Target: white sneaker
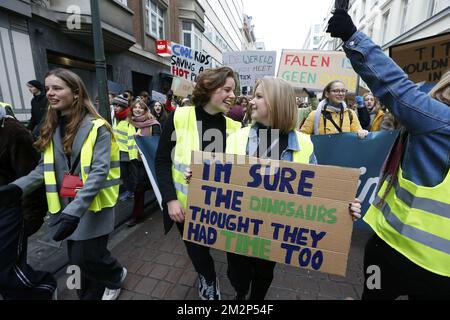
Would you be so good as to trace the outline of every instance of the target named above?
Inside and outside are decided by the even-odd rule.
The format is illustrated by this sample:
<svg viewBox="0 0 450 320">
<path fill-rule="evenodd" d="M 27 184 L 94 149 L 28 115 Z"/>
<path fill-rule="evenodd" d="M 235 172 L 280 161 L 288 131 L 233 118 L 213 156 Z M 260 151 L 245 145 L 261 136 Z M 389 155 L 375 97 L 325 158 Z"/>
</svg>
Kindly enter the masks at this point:
<svg viewBox="0 0 450 320">
<path fill-rule="evenodd" d="M 58 292 L 56 287 L 52 295 L 52 300 L 58 300 Z"/>
<path fill-rule="evenodd" d="M 199 274 L 199 280 L 198 289 L 199 297 L 203 300 L 221 300 L 221 296 L 220 292 L 219 283 L 217 278 L 210 283 L 207 282 L 203 275 Z"/>
<path fill-rule="evenodd" d="M 119 296 L 121 292 L 121 288 L 115 289 L 110 289 L 106 287 L 103 295 L 102 300 L 116 300 Z M 122 285 L 126 277 L 127 273 L 127 269 L 125 268 L 123 268 L 121 276 L 121 285 Z"/>
</svg>

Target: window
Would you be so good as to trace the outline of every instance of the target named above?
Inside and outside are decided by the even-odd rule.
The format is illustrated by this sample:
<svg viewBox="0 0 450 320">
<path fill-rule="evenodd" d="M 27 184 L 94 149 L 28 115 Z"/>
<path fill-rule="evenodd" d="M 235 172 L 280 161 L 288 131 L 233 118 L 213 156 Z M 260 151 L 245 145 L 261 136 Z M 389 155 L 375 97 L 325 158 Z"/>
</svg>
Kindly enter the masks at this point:
<svg viewBox="0 0 450 320">
<path fill-rule="evenodd" d="M 115 0 L 118 2 L 124 5 L 125 6 L 127 6 L 127 0 Z"/>
<path fill-rule="evenodd" d="M 435 0 L 431 0 L 429 1 L 428 18 L 432 17 L 436 8 L 436 2 Z"/>
<path fill-rule="evenodd" d="M 145 8 L 147 20 L 146 25 L 148 32 L 153 36 L 158 39 L 164 39 L 164 10 L 154 1 L 146 0 L 146 4 Z"/>
<path fill-rule="evenodd" d="M 388 25 L 390 12 L 388 9 L 383 15 L 383 25 L 382 42 L 383 44 L 386 43 L 386 39 L 387 35 Z"/>
<path fill-rule="evenodd" d="M 316 24 L 314 27 L 314 31 L 315 33 L 319 33 L 321 29 L 321 25 L 320 24 Z"/>
<path fill-rule="evenodd" d="M 407 27 L 408 15 L 408 11 L 410 3 L 410 1 L 408 0 L 402 0 L 402 9 L 401 23 L 400 32 L 403 33 L 406 31 Z"/>
<path fill-rule="evenodd" d="M 368 36 L 371 38 L 373 38 L 373 31 L 374 27 L 372 23 L 369 27 L 368 32 Z"/>
<path fill-rule="evenodd" d="M 362 20 L 365 16 L 366 8 L 366 0 L 362 0 L 362 7 L 361 11 L 362 10 L 361 14 L 361 18 Z"/>
<path fill-rule="evenodd" d="M 202 35 L 201 33 L 195 26 L 192 22 L 184 22 L 182 23 L 183 35 L 183 45 L 191 48 L 195 50 L 200 51 L 202 50 Z"/>
</svg>

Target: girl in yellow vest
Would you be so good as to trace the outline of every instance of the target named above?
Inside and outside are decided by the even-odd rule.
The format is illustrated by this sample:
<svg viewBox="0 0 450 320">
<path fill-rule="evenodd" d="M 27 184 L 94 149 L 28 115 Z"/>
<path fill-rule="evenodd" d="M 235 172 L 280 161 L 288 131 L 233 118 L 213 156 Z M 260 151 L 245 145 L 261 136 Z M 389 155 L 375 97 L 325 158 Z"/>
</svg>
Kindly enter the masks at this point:
<svg viewBox="0 0 450 320">
<path fill-rule="evenodd" d="M 78 266 L 81 283 L 81 287 L 77 292 L 81 300 L 113 300 L 118 297 L 122 283 L 127 272 L 110 254 L 107 248 L 108 237 L 114 228 L 114 207 L 117 201 L 120 174 L 119 163 L 119 151 L 110 126 L 98 113 L 90 100 L 84 84 L 78 75 L 66 69 L 54 69 L 47 73 L 45 80 L 46 93 L 50 106 L 39 140 L 34 144 L 42 153 L 41 160 L 36 168 L 27 175 L 12 182 L 24 197 L 45 183 L 49 213 L 49 231 L 55 241 L 67 240 L 67 246 L 69 265 Z M 64 184 L 70 195 L 64 196 L 63 181 L 67 181 L 68 173 L 72 174 L 72 179 L 81 181 L 76 189 L 72 184 Z"/>
<path fill-rule="evenodd" d="M 163 213 L 166 234 L 175 222 L 181 235 L 183 234 L 185 212 L 187 201 L 187 185 L 184 174 L 191 161 L 191 151 L 195 150 L 225 152 L 226 135 L 239 129 L 241 124 L 224 116 L 234 104 L 235 97 L 236 79 L 233 70 L 227 67 L 215 69 L 210 69 L 203 72 L 197 77 L 197 82 L 193 94 L 193 102 L 195 106 L 178 108 L 170 114 L 166 122 L 158 147 L 155 165 L 158 183 L 163 199 L 164 208 Z M 198 290 L 200 298 L 207 300 L 220 300 L 220 291 L 213 260 L 209 252 L 209 248 L 191 242 L 185 241 L 187 252 L 199 276 Z"/>
<path fill-rule="evenodd" d="M 133 141 L 133 137 L 135 130 L 133 126 L 128 122 L 128 117 L 130 110 L 128 102 L 128 98 L 123 95 L 119 95 L 112 99 L 112 103 L 114 110 L 113 129 L 120 151 L 120 165 L 122 185 L 120 187 L 119 201 L 125 201 L 134 197 L 134 186 L 131 179 L 131 166 L 129 152 L 131 147 L 131 141 Z"/>
<path fill-rule="evenodd" d="M 368 110 L 370 119 L 370 122 L 369 131 L 373 132 L 382 130 L 381 129 L 381 125 L 383 121 L 384 117 L 385 114 L 381 108 L 381 105 L 378 100 L 372 93 L 369 92 L 365 94 L 364 93 L 363 98 L 365 106 Z"/>
<path fill-rule="evenodd" d="M 450 95 L 450 71 L 443 74 L 441 79 L 428 95 L 408 78 L 403 69 L 387 56 L 382 49 L 363 33 L 358 31 L 346 11 L 337 9 L 330 20 L 327 32 L 343 40 L 343 47 L 354 69 L 371 90 L 402 124 L 404 129 L 388 159 L 379 183 L 379 190 L 376 198 L 363 218 L 375 232 L 366 244 L 363 270 L 365 279 L 362 300 L 391 300 L 405 294 L 411 299 L 450 299 L 450 293 Z"/>
<path fill-rule="evenodd" d="M 324 88 L 322 97 L 323 99 L 318 105 L 316 110 L 310 113 L 301 128 L 300 131 L 306 134 L 312 134 L 316 135 L 321 134 L 334 134 L 346 132 L 356 132 L 359 138 L 367 137 L 368 131 L 362 129 L 357 115 L 355 111 L 348 108 L 345 102 L 345 96 L 348 91 L 343 82 L 337 80 L 331 82 Z"/>
<path fill-rule="evenodd" d="M 129 155 L 131 162 L 131 168 L 133 184 L 135 186 L 134 193 L 134 203 L 131 218 L 126 224 L 129 228 L 139 223 L 144 221 L 144 206 L 145 190 L 150 189 L 150 183 L 144 166 L 138 152 L 138 150 L 134 138 L 129 143 L 130 147 L 129 151 Z M 144 100 L 137 98 L 131 107 L 131 111 L 128 116 L 128 122 L 137 130 L 136 135 L 145 136 L 160 135 L 161 131 L 159 122 L 155 118 L 150 112 Z"/>
<path fill-rule="evenodd" d="M 295 130 L 298 110 L 296 103 L 294 90 L 290 84 L 283 79 L 271 77 L 265 77 L 256 85 L 254 98 L 250 102 L 249 106 L 252 110 L 251 117 L 253 121 L 249 126 L 241 129 L 227 139 L 226 153 L 245 155 L 257 157 L 311 164 L 318 164 L 313 151 L 313 145 L 309 136 Z M 228 265 L 228 277 L 236 292 L 236 300 L 245 300 L 251 285 L 251 290 L 248 300 L 263 300 L 273 280 L 273 272 L 276 262 L 231 253 L 227 253 Z M 355 199 L 354 203 L 349 206 L 354 220 L 360 217 L 361 207 L 359 200 Z"/>
</svg>

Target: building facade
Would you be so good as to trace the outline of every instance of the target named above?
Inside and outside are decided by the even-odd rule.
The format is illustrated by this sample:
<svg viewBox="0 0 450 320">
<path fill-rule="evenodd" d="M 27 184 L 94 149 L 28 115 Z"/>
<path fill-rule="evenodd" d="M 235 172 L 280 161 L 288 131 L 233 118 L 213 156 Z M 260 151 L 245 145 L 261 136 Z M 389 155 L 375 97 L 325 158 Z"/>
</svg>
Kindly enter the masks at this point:
<svg viewBox="0 0 450 320">
<path fill-rule="evenodd" d="M 350 3 L 349 13 L 358 29 L 362 31 L 368 35 L 388 53 L 389 47 L 403 43 L 440 34 L 450 31 L 450 0 L 351 0 Z M 335 50 L 341 48 L 342 41 L 331 38 L 329 34 L 325 34 L 319 46 L 320 50 Z M 327 27 L 327 22 L 332 14 L 328 14 L 323 21 L 324 22 L 322 30 L 325 31 Z M 334 5 L 334 1 L 330 1 L 329 13 Z"/>
<path fill-rule="evenodd" d="M 321 23 L 316 23 L 311 26 L 304 43 L 303 48 L 303 49 L 308 50 L 318 50 L 319 48 L 320 43 L 321 43 L 324 31 L 323 32 L 323 27 Z"/>
<path fill-rule="evenodd" d="M 77 73 L 84 81 L 93 100 L 97 94 L 90 0 L 78 0 L 74 6 L 71 0 L 10 0 L 0 2 L 0 32 L 2 49 L 0 53 L 0 101 L 11 102 L 19 119 L 24 121 L 29 118 L 31 96 L 26 87 L 26 82 L 36 78 L 42 82 L 47 71 L 57 67 L 64 67 Z M 117 93 L 129 89 L 138 95 L 141 90 L 166 92 L 171 87 L 170 62 L 156 55 L 155 43 L 156 39 L 178 36 L 169 23 L 174 13 L 171 9 L 169 0 L 105 0 L 99 2 L 107 70 L 108 88 Z"/>
<path fill-rule="evenodd" d="M 253 50 L 257 48 L 251 16 L 245 15 L 243 0 L 99 0 L 109 90 L 118 93 L 131 89 L 136 95 L 144 90 L 150 92 L 154 90 L 165 94 L 170 89 L 172 80 L 170 58 L 160 56 L 156 54 L 156 41 L 163 39 L 182 44 L 212 56 L 213 60 L 212 67 L 222 66 L 222 53 L 228 51 Z M 67 68 L 77 73 L 84 81 L 93 100 L 97 95 L 97 88 L 90 0 L 0 0 L 0 90 L 0 100 L 12 104 L 20 120 L 26 121 L 30 116 L 31 101 L 32 97 L 25 84 L 30 80 L 36 79 L 42 82 L 47 71 L 57 67 Z"/>
<path fill-rule="evenodd" d="M 252 50 L 256 49 L 255 43 L 254 26 L 252 25 L 251 16 L 244 14 L 244 5 L 243 0 L 199 0 L 200 5 L 204 8 L 205 12 L 204 30 L 202 44 L 202 50 L 213 57 L 212 67 L 222 66 L 222 52 L 248 50 Z"/>
</svg>

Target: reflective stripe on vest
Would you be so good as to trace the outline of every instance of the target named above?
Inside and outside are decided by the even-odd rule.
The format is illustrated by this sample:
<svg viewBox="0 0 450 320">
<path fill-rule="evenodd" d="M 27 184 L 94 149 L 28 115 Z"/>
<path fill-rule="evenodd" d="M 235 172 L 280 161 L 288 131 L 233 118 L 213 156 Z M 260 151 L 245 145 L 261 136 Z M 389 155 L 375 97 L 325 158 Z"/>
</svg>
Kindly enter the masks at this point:
<svg viewBox="0 0 450 320">
<path fill-rule="evenodd" d="M 120 176 L 120 158 L 119 149 L 114 137 L 111 137 L 110 167 L 107 178 L 102 184 L 99 192 L 90 205 L 88 210 L 95 212 L 101 211 L 104 208 L 112 207 L 116 204 L 119 192 Z M 49 212 L 54 214 L 59 212 L 61 208 L 56 181 L 56 177 L 54 169 L 54 159 L 53 144 L 51 140 L 49 145 L 44 152 L 44 178 L 46 189 Z M 84 184 L 85 184 L 92 168 L 91 167 L 94 147 L 97 139 L 98 129 L 106 123 L 103 119 L 97 119 L 93 121 L 93 126 L 82 146 L 80 155 L 81 177 Z"/>
<path fill-rule="evenodd" d="M 398 180 L 393 186 L 386 197 L 385 202 L 380 209 L 372 205 L 366 214 L 364 219 L 383 240 L 396 250 L 421 267 L 439 275 L 450 277 L 450 172 L 442 183 L 434 187 L 427 187 L 419 186 L 403 178 L 401 168 L 398 174 Z M 380 190 L 374 204 L 378 203 L 387 187 L 389 181 L 385 181 Z"/>
<path fill-rule="evenodd" d="M 130 123 L 126 120 L 122 120 L 117 123 L 117 119 L 114 119 L 113 128 L 114 134 L 116 138 L 120 151 L 124 152 L 128 152 L 128 134 Z"/>
<path fill-rule="evenodd" d="M 44 178 L 48 208 L 50 213 L 58 213 L 61 209 L 55 173 L 54 168 L 54 154 L 53 143 L 51 139 L 49 144 L 44 152 Z"/>
<path fill-rule="evenodd" d="M 188 187 L 184 179 L 184 170 L 189 167 L 191 163 L 191 151 L 196 151 L 200 150 L 199 140 L 199 136 L 197 128 L 197 122 L 195 110 L 195 107 L 184 107 L 182 108 L 176 108 L 174 116 L 174 124 L 177 140 L 174 155 L 172 169 L 172 175 L 178 199 L 185 209 L 187 205 L 187 197 Z M 242 127 L 240 123 L 225 116 L 226 122 L 226 127 L 227 135 L 235 132 Z"/>
<path fill-rule="evenodd" d="M 134 137 L 137 132 L 135 127 L 134 126 L 130 124 L 128 128 L 127 137 L 127 148 L 129 155 L 130 160 L 133 160 L 138 159 L 138 150 Z"/>
<path fill-rule="evenodd" d="M 227 140 L 226 147 L 226 153 L 234 154 L 239 155 L 246 155 L 247 151 L 247 146 L 251 127 L 249 126 L 239 130 L 234 134 L 229 136 Z M 295 131 L 297 139 L 299 146 L 299 150 L 293 152 L 293 162 L 300 163 L 308 164 L 313 153 L 313 145 L 308 135 Z"/>
</svg>

